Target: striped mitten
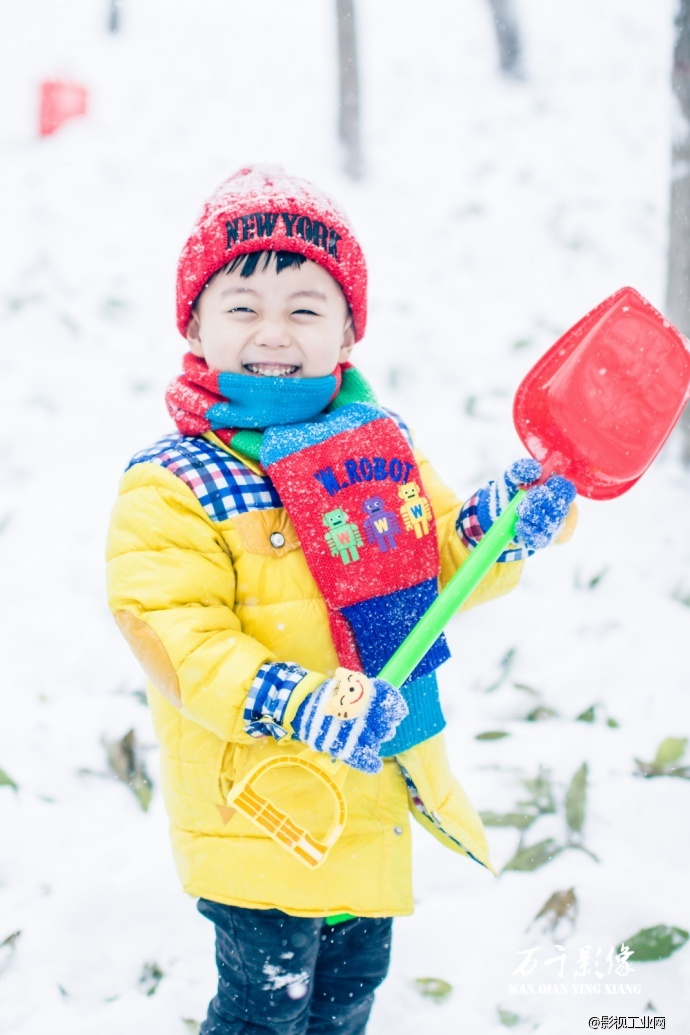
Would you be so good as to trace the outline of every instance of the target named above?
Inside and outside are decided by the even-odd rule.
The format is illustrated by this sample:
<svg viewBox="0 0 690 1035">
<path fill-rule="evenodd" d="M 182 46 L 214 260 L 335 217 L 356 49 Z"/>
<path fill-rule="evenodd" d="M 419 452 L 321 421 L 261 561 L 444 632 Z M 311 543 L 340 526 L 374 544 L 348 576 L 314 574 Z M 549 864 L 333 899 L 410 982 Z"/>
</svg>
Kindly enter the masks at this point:
<svg viewBox="0 0 690 1035">
<path fill-rule="evenodd" d="M 338 714 L 347 716 L 348 702 L 337 693 L 338 679 L 327 680 L 305 698 L 292 721 L 293 737 L 309 745 L 313 750 L 324 752 L 358 770 L 367 773 L 378 773 L 384 764 L 378 754 L 382 743 L 392 739 L 399 724 L 409 711 L 400 691 L 384 680 L 361 677 L 369 689 L 369 700 L 364 710 L 354 718 L 337 718 Z"/>
<path fill-rule="evenodd" d="M 529 489 L 526 496 L 518 506 L 518 517 L 515 536 L 516 542 L 522 544 L 531 552 L 550 545 L 561 533 L 571 505 L 576 497 L 576 489 L 571 481 L 560 475 L 552 475 L 545 483 Z"/>
<path fill-rule="evenodd" d="M 576 494 L 575 486 L 567 479 L 559 475 L 552 475 L 543 485 L 534 485 L 541 476 L 541 464 L 532 458 L 524 458 L 513 463 L 498 480 L 490 482 L 474 494 L 461 509 L 457 523 L 458 533 L 468 547 L 473 548 L 488 531 L 520 488 L 528 488 L 527 495 L 518 506 L 515 540 L 499 557 L 499 561 L 521 560 L 535 551 L 549 545 L 560 533 Z"/>
</svg>

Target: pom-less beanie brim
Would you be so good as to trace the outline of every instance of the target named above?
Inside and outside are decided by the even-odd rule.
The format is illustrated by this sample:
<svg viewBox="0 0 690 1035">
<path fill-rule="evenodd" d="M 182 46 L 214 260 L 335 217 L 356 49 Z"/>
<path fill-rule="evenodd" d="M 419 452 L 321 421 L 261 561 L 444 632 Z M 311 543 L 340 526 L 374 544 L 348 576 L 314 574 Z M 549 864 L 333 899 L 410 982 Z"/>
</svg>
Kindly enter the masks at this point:
<svg viewBox="0 0 690 1035">
<path fill-rule="evenodd" d="M 308 181 L 290 176 L 281 167 L 257 165 L 241 169 L 223 183 L 205 205 L 192 233 L 182 249 L 177 272 L 177 327 L 185 337 L 194 304 L 208 279 L 237 256 L 263 250 L 296 252 L 324 267 L 341 287 L 352 314 L 356 341 L 363 337 L 366 321 L 367 297 L 367 270 L 362 250 L 344 213 L 329 197 Z"/>
</svg>

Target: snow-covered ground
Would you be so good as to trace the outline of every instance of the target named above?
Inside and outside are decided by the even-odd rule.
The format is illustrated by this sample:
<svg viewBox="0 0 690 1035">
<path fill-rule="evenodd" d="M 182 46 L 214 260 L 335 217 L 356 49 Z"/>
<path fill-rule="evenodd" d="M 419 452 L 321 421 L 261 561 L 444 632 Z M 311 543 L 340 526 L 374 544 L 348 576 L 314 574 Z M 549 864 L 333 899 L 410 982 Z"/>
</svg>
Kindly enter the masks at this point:
<svg viewBox="0 0 690 1035">
<path fill-rule="evenodd" d="M 146 814 L 126 785 L 109 777 L 104 744 L 134 728 L 155 781 L 156 750 L 139 672 L 109 617 L 104 599 L 102 543 L 120 472 L 130 455 L 169 427 L 161 396 L 184 351 L 172 317 L 176 255 L 203 199 L 227 174 L 249 161 L 275 161 L 329 189 L 348 209 L 368 253 L 371 278 L 370 328 L 356 358 L 386 403 L 404 414 L 446 478 L 465 494 L 523 452 L 511 423 L 512 392 L 535 359 L 584 312 L 625 282 L 663 306 L 671 117 L 669 88 L 673 8 L 672 0 L 519 0 L 529 78 L 523 84 L 500 79 L 487 2 L 359 0 L 367 177 L 354 185 L 340 173 L 337 141 L 334 6 L 322 0 L 167 0 L 124 0 L 122 34 L 105 33 L 107 0 L 6 0 L 0 7 L 0 304 L 2 395 L 0 449 L 3 662 L 0 767 L 17 785 L 0 787 L 0 1031 L 35 1035 L 193 1032 L 213 991 L 212 930 L 177 887 L 158 789 Z M 638 930 L 663 924 L 689 930 L 690 781 L 636 776 L 636 758 L 650 762 L 664 737 L 689 737 L 690 548 L 686 531 L 690 482 L 672 443 L 636 488 L 614 502 L 582 502 L 580 526 L 572 543 L 532 559 L 520 588 L 510 597 L 457 618 L 449 631 L 455 658 L 441 672 L 452 754 L 462 781 L 481 810 L 512 812 L 542 769 L 557 808 L 524 833 L 525 844 L 567 837 L 564 796 L 575 771 L 588 764 L 584 852 L 570 848 L 532 872 L 506 872 L 497 880 L 420 833 L 415 846 L 417 911 L 397 924 L 392 971 L 378 998 L 369 1028 L 371 1035 L 539 1030 L 546 1035 L 580 1035 L 590 1017 L 659 1015 L 679 1035 L 690 1030 L 690 947 L 624 975 L 614 952 Z M 91 112 L 44 141 L 36 137 L 37 83 L 59 74 L 89 86 Z M 552 894 L 574 888 L 578 915 L 552 932 L 533 919 Z M 490 830 L 496 865 L 503 867 L 518 849 L 517 829 Z M 416 978 L 437 978 L 453 986 L 442 1002 L 421 995 Z M 592 705 L 594 722 L 576 721 Z"/>
</svg>

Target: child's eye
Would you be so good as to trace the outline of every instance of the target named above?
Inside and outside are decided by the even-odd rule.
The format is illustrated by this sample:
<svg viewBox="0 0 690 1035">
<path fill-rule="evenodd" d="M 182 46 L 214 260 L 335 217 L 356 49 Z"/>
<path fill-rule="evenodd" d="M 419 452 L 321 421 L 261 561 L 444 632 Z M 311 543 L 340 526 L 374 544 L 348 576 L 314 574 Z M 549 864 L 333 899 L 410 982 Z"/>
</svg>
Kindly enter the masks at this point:
<svg viewBox="0 0 690 1035">
<path fill-rule="evenodd" d="M 251 313 L 255 312 L 248 307 L 235 307 L 227 312 L 234 313 Z"/>
<path fill-rule="evenodd" d="M 310 315 L 317 316 L 318 314 L 312 310 L 304 309 L 300 309 L 293 312 L 293 315 Z"/>
</svg>

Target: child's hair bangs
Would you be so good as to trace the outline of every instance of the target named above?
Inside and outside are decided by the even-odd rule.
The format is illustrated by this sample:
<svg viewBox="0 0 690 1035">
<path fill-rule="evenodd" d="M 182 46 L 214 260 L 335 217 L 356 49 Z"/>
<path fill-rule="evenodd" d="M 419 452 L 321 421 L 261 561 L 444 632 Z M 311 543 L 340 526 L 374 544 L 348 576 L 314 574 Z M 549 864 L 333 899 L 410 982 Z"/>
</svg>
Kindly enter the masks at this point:
<svg viewBox="0 0 690 1035">
<path fill-rule="evenodd" d="M 263 257 L 262 270 L 266 269 L 275 258 L 277 273 L 294 266 L 299 267 L 306 261 L 306 257 L 299 253 L 290 251 L 260 250 L 236 256 L 220 271 L 227 274 L 239 269 L 240 276 L 247 278 L 252 276 L 256 271 L 260 261 Z"/>
</svg>

